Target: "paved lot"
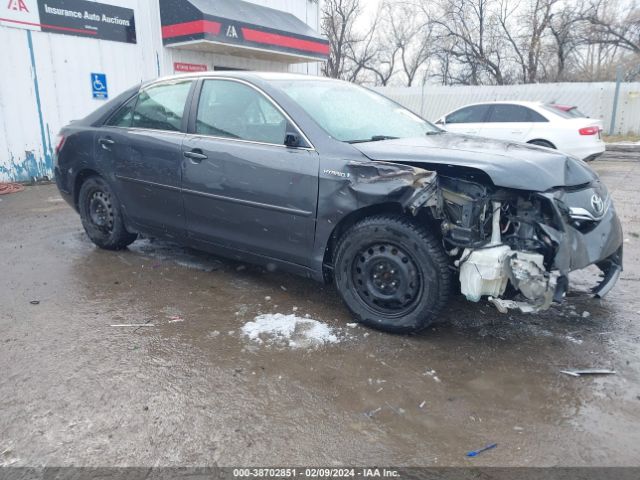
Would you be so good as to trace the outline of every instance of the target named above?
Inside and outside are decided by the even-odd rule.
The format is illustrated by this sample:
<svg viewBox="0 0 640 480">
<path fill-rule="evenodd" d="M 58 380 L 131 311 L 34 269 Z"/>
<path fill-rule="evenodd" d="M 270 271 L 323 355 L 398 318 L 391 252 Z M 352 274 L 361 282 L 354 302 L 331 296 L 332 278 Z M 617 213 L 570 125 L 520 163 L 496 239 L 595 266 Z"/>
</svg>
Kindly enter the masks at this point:
<svg viewBox="0 0 640 480">
<path fill-rule="evenodd" d="M 593 163 L 610 187 L 625 226 L 625 273 L 608 298 L 597 302 L 585 292 L 594 280 L 592 271 L 574 276 L 574 289 L 566 303 L 541 315 L 499 314 L 485 303 L 472 304 L 456 297 L 440 325 L 417 336 L 395 336 L 348 325 L 352 320 L 331 288 L 281 273 L 273 273 L 162 243 L 139 240 L 130 250 L 117 253 L 98 250 L 84 237 L 78 217 L 58 196 L 54 186 L 41 186 L 0 198 L 0 465 L 140 465 L 457 465 L 638 465 L 640 461 L 640 217 L 639 208 L 640 162 L 607 160 Z M 308 337 L 296 336 L 297 344 L 251 341 L 241 328 L 263 313 L 308 315 L 333 329 L 334 342 L 317 347 Z M 615 367 L 617 375 L 573 378 L 558 372 L 567 367 Z M 499 447 L 471 460 L 463 453 L 496 441 Z M 134 329 L 110 324 L 150 323 L 155 326 Z"/>
</svg>

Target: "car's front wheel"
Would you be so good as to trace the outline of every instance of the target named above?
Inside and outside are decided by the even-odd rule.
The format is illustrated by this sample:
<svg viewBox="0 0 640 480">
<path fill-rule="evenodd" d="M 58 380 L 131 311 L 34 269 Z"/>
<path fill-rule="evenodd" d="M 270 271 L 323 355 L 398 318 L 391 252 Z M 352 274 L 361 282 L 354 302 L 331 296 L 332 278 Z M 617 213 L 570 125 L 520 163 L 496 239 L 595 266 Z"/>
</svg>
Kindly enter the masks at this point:
<svg viewBox="0 0 640 480">
<path fill-rule="evenodd" d="M 437 238 L 425 228 L 403 217 L 383 215 L 366 218 L 352 226 L 339 240 L 334 257 L 334 276 L 336 287 L 350 310 L 360 322 L 368 326 L 390 332 L 409 333 L 420 331 L 434 322 L 446 303 L 451 290 L 451 273 L 447 256 Z"/>
<path fill-rule="evenodd" d="M 107 182 L 101 178 L 94 176 L 85 180 L 80 189 L 78 200 L 78 205 L 83 226 L 87 234 L 93 243 L 104 249 L 113 250 L 121 250 L 136 240 L 137 235 L 129 232 L 125 228 L 119 203 L 115 194 Z"/>
</svg>

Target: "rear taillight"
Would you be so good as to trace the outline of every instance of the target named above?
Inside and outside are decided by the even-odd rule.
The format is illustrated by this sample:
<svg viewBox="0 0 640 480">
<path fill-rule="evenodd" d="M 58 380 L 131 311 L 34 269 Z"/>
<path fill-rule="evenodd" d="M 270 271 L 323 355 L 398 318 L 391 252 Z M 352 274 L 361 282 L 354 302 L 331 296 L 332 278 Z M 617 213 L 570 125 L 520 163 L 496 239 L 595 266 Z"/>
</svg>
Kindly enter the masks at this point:
<svg viewBox="0 0 640 480">
<path fill-rule="evenodd" d="M 56 141 L 55 154 L 57 155 L 63 146 L 65 141 L 65 136 L 61 134 L 58 134 Z"/>
<path fill-rule="evenodd" d="M 579 134 L 582 135 L 586 136 L 591 135 L 596 135 L 598 134 L 600 130 L 598 126 L 588 126 L 590 127 L 586 127 L 579 129 Z"/>
</svg>

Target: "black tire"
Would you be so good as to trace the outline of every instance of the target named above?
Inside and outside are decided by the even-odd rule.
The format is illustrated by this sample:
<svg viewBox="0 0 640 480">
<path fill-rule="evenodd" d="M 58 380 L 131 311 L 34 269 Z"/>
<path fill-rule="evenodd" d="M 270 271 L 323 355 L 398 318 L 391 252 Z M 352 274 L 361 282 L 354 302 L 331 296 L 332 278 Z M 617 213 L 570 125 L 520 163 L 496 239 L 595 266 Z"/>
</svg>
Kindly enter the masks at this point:
<svg viewBox="0 0 640 480">
<path fill-rule="evenodd" d="M 527 142 L 530 144 L 548 148 L 555 149 L 557 148 L 551 143 L 545 140 L 531 140 L 533 141 Z"/>
<path fill-rule="evenodd" d="M 99 247 L 108 250 L 121 250 L 136 240 L 137 234 L 130 233 L 125 228 L 119 203 L 115 194 L 107 182 L 100 177 L 94 176 L 85 180 L 81 186 L 78 199 L 78 206 L 83 226 L 91 241 Z"/>
<path fill-rule="evenodd" d="M 363 219 L 342 235 L 336 247 L 334 258 L 334 278 L 337 289 L 348 307 L 358 321 L 370 327 L 393 333 L 415 333 L 431 325 L 445 306 L 451 292 L 452 277 L 447 256 L 437 238 L 423 227 L 415 224 L 403 216 L 381 215 Z"/>
</svg>

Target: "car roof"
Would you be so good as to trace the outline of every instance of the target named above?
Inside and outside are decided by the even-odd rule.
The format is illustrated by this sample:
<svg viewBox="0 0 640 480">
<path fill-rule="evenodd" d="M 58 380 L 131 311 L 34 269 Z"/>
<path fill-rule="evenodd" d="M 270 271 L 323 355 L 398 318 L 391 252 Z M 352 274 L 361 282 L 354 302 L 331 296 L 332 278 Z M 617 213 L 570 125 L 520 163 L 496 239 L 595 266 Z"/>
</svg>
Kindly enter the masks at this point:
<svg viewBox="0 0 640 480">
<path fill-rule="evenodd" d="M 503 100 L 497 100 L 495 101 L 490 101 L 470 103 L 456 109 L 457 110 L 465 107 L 472 106 L 484 105 L 503 104 L 507 104 L 524 106 L 533 107 L 540 107 L 546 103 L 539 101 L 525 101 Z"/>
<path fill-rule="evenodd" d="M 214 71 L 198 72 L 178 74 L 160 77 L 146 82 L 147 85 L 173 80 L 186 79 L 213 78 L 232 78 L 244 80 L 262 80 L 266 81 L 277 80 L 315 80 L 338 81 L 335 79 L 310 75 L 282 72 L 250 71 Z"/>
</svg>

